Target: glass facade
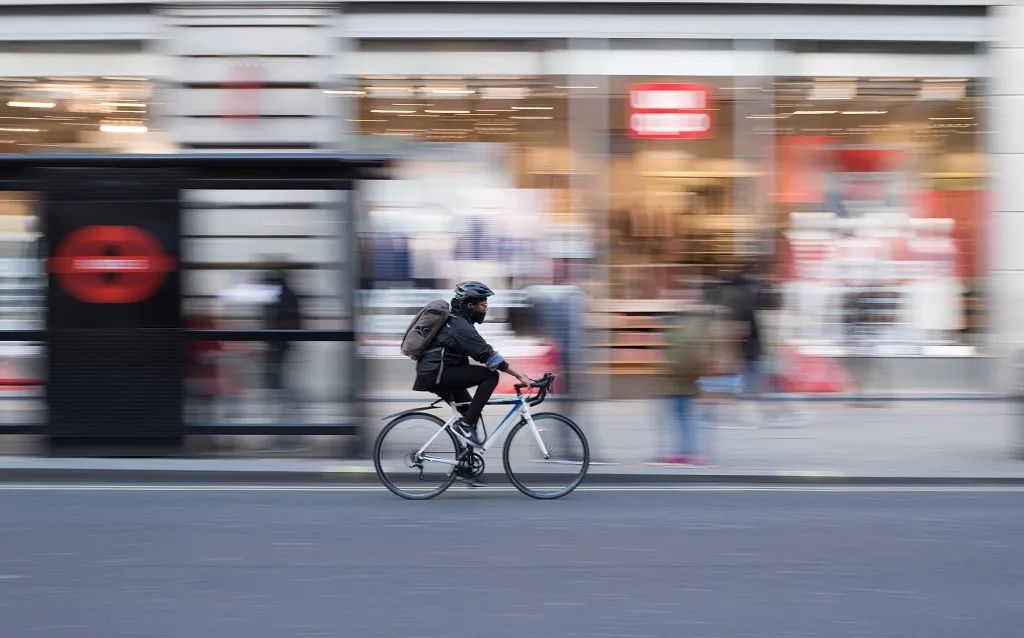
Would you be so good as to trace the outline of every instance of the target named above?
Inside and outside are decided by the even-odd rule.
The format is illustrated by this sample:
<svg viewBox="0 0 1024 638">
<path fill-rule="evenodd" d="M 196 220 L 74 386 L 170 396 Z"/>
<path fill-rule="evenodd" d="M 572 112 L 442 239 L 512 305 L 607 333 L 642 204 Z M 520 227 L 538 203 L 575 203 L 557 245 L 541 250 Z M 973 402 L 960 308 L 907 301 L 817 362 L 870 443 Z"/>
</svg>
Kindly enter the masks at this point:
<svg viewBox="0 0 1024 638">
<path fill-rule="evenodd" d="M 594 372 L 641 376 L 660 372 L 663 319 L 681 282 L 722 280 L 742 270 L 755 273 L 766 289 L 771 340 L 795 359 L 907 355 L 963 356 L 976 353 L 983 319 L 983 258 L 979 234 L 986 224 L 986 163 L 982 139 L 984 85 L 972 78 L 892 77 L 709 76 L 671 75 L 439 76 L 365 76 L 338 92 L 353 100 L 348 125 L 358 137 L 388 139 L 405 158 L 397 181 L 372 189 L 362 235 L 364 290 L 375 289 L 370 307 L 400 293 L 408 298 L 400 317 L 370 317 L 379 330 L 373 342 L 385 353 L 422 295 L 396 290 L 444 290 L 467 273 L 518 293 L 569 275 L 590 294 Z M 507 309 L 489 329 L 514 343 L 537 343 L 515 325 L 516 310 Z M 528 305 L 529 294 L 507 297 Z M 806 386 L 794 378 L 792 390 Z"/>
</svg>

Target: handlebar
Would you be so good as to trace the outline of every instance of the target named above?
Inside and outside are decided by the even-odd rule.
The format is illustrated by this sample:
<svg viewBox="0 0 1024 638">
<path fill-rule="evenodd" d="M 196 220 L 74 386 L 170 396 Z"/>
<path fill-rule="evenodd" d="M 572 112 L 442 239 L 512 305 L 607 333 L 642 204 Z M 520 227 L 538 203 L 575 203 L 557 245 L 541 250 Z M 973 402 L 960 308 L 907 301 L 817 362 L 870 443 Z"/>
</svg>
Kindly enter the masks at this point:
<svg viewBox="0 0 1024 638">
<path fill-rule="evenodd" d="M 557 377 L 550 373 L 546 373 L 541 379 L 535 380 L 529 384 L 516 383 L 514 386 L 517 396 L 521 396 L 524 388 L 536 388 L 540 390 L 537 395 L 529 399 L 528 402 L 532 407 L 544 401 L 553 383 Z"/>
</svg>

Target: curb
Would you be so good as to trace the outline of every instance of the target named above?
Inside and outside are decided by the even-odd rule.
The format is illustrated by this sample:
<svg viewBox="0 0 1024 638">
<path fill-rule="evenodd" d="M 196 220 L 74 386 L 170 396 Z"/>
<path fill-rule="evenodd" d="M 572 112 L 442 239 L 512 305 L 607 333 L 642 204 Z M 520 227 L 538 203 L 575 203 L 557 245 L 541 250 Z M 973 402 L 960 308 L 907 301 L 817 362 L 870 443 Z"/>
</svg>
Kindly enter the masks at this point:
<svg viewBox="0 0 1024 638">
<path fill-rule="evenodd" d="M 20 482 L 51 483 L 82 482 L 119 483 L 129 482 L 194 484 L 199 483 L 301 484 L 326 484 L 377 483 L 374 471 L 357 469 L 310 471 L 200 470 L 155 469 L 132 469 L 0 468 L 0 484 Z M 631 473 L 592 473 L 585 479 L 586 484 L 676 485 L 681 484 L 763 484 L 786 485 L 888 485 L 901 486 L 924 485 L 1024 485 L 1024 476 L 857 476 L 820 472 L 752 474 L 653 474 Z M 486 481 L 497 484 L 506 483 L 507 479 L 503 473 L 488 473 L 483 476 Z"/>
</svg>

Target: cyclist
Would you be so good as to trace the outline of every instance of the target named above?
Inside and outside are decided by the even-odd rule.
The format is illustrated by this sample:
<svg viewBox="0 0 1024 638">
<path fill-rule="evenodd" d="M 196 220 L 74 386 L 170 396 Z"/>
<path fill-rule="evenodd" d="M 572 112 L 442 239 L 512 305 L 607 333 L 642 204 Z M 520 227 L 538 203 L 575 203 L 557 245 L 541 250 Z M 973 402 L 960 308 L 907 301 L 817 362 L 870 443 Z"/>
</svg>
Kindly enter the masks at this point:
<svg viewBox="0 0 1024 638">
<path fill-rule="evenodd" d="M 498 385 L 499 377 L 498 371 L 506 372 L 525 384 L 532 383 L 530 378 L 512 368 L 508 362 L 485 341 L 474 326 L 483 322 L 487 312 L 488 300 L 495 292 L 479 281 L 464 281 L 455 286 L 455 295 L 451 302 L 451 316 L 438 333 L 426 352 L 416 363 L 417 376 L 412 390 L 433 392 L 446 401 L 454 403 L 469 403 L 458 407 L 462 416 L 453 428 L 458 435 L 474 447 L 481 447 L 476 427 L 481 412 Z M 476 393 L 471 398 L 467 389 L 476 386 Z M 484 365 L 470 365 L 470 358 Z"/>
</svg>

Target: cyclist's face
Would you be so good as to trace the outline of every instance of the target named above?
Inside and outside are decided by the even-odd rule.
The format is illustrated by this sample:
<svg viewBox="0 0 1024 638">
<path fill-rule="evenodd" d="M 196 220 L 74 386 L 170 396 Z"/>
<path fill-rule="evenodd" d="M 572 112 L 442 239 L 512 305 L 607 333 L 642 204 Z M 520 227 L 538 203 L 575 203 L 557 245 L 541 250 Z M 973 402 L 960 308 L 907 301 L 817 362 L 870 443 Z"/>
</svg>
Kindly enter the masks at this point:
<svg viewBox="0 0 1024 638">
<path fill-rule="evenodd" d="M 471 313 L 472 319 L 475 323 L 482 323 L 486 316 L 488 305 L 486 301 L 480 301 L 482 302 L 468 304 L 468 307 Z"/>
</svg>

